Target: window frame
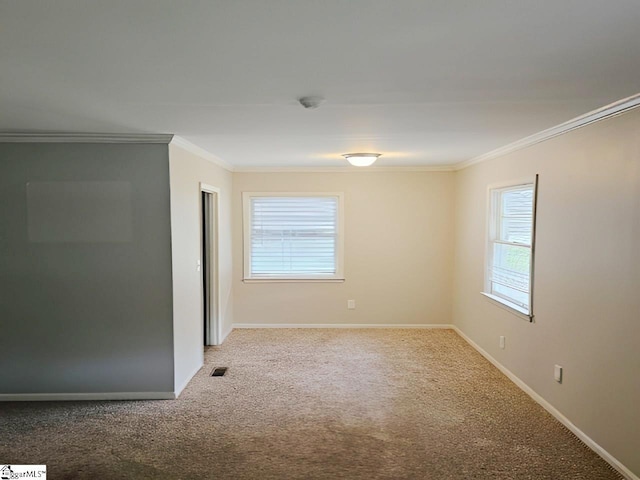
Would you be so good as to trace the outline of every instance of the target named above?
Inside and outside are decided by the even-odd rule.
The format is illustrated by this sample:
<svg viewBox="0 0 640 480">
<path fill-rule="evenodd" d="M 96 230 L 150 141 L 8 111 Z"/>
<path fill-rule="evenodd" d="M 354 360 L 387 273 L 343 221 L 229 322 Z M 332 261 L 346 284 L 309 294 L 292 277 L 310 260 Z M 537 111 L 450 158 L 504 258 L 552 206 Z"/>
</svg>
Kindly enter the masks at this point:
<svg viewBox="0 0 640 480">
<path fill-rule="evenodd" d="M 284 283 L 327 282 L 344 282 L 344 192 L 254 192 L 242 192 L 243 220 L 243 283 L 272 283 L 277 282 Z M 336 241 L 335 252 L 336 270 L 335 274 L 293 275 L 252 276 L 251 271 L 251 225 L 252 221 L 251 202 L 252 197 L 337 197 Z"/>
<path fill-rule="evenodd" d="M 538 175 L 517 181 L 512 181 L 489 185 L 487 196 L 487 223 L 485 254 L 484 277 L 484 290 L 480 293 L 497 305 L 516 315 L 529 321 L 533 321 L 534 315 L 534 281 L 537 211 L 538 183 Z M 497 196 L 505 191 L 517 189 L 528 186 L 533 188 L 531 244 L 530 243 L 529 283 L 528 309 L 492 292 L 491 272 L 494 252 L 494 245 L 498 239 L 500 202 L 497 200 Z M 524 246 L 516 242 L 505 242 L 509 244 Z M 501 239 L 499 243 L 505 243 Z"/>
</svg>

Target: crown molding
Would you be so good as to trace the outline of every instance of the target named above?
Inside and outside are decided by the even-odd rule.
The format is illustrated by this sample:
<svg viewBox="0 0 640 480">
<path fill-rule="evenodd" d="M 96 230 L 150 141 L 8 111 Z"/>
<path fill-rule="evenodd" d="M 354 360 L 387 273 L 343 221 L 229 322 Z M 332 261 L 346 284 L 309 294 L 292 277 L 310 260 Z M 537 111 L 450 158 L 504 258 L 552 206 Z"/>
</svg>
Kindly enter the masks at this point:
<svg viewBox="0 0 640 480">
<path fill-rule="evenodd" d="M 203 158 L 230 172 L 234 172 L 237 170 L 232 165 L 213 154 L 204 149 L 177 135 L 174 135 L 170 145 L 179 147 L 193 154 Z"/>
<path fill-rule="evenodd" d="M 398 166 L 376 167 L 350 167 L 346 166 L 344 167 L 236 167 L 233 173 L 369 173 L 394 172 L 398 173 L 407 172 L 450 172 L 455 170 L 455 166 Z"/>
<path fill-rule="evenodd" d="M 169 144 L 174 136 L 170 134 L 112 134 L 90 133 L 58 133 L 54 132 L 46 133 L 10 133 L 0 133 L 0 143 L 131 143 L 154 144 Z"/>
<path fill-rule="evenodd" d="M 640 106 L 640 93 L 638 93 L 587 113 L 555 126 L 526 137 L 499 148 L 473 158 L 454 165 L 454 170 L 461 170 L 470 166 L 511 153 L 564 134 L 600 121 L 620 115 Z"/>
<path fill-rule="evenodd" d="M 362 167 L 299 167 L 235 167 L 217 156 L 177 135 L 165 134 L 110 134 L 88 133 L 20 133 L 0 132 L 0 143 L 122 143 L 167 144 L 174 145 L 201 157 L 230 172 L 245 173 L 341 173 L 368 172 L 448 172 L 461 170 L 470 166 L 520 150 L 589 125 L 593 123 L 623 114 L 640 106 L 640 93 L 638 93 L 587 113 L 565 122 L 521 139 L 468 160 L 451 165 Z"/>
</svg>

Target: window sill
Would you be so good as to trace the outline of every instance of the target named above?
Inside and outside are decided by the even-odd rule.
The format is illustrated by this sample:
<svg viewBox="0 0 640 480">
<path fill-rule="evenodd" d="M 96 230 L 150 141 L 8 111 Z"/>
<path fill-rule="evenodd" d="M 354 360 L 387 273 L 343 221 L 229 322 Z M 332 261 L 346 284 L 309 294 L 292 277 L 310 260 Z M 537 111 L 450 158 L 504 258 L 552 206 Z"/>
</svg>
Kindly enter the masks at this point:
<svg viewBox="0 0 640 480">
<path fill-rule="evenodd" d="M 242 280 L 245 283 L 344 283 L 345 279 L 343 278 L 246 278 Z"/>
<path fill-rule="evenodd" d="M 484 292 L 479 292 L 484 296 L 490 300 L 493 303 L 516 316 L 531 322 L 533 321 L 533 315 L 531 314 L 521 307 L 506 300 L 497 296 Z"/>
</svg>

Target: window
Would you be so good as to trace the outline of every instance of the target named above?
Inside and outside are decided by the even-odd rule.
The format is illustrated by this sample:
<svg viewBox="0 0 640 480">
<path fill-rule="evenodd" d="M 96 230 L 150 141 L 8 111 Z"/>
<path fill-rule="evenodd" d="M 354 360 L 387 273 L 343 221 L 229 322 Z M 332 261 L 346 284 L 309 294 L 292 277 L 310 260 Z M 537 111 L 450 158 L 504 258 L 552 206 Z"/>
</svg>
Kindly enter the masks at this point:
<svg viewBox="0 0 640 480">
<path fill-rule="evenodd" d="M 537 177 L 533 182 L 490 189 L 487 259 L 485 278 L 485 295 L 532 319 L 532 287 L 535 229 L 535 213 Z"/>
<path fill-rule="evenodd" d="M 243 196 L 244 222 L 244 280 L 334 281 L 343 280 L 343 234 L 342 193 L 252 193 L 244 192 Z"/>
</svg>

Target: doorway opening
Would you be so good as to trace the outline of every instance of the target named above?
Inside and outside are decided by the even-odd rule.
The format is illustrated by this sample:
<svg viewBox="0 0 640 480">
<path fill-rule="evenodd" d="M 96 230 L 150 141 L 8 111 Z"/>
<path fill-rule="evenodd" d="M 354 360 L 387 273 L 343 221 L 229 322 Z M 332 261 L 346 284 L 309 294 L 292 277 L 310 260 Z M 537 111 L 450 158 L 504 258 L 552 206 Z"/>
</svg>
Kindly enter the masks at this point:
<svg viewBox="0 0 640 480">
<path fill-rule="evenodd" d="M 202 227 L 202 274 L 203 308 L 203 345 L 219 345 L 221 338 L 219 293 L 218 252 L 219 189 L 201 183 Z"/>
</svg>

